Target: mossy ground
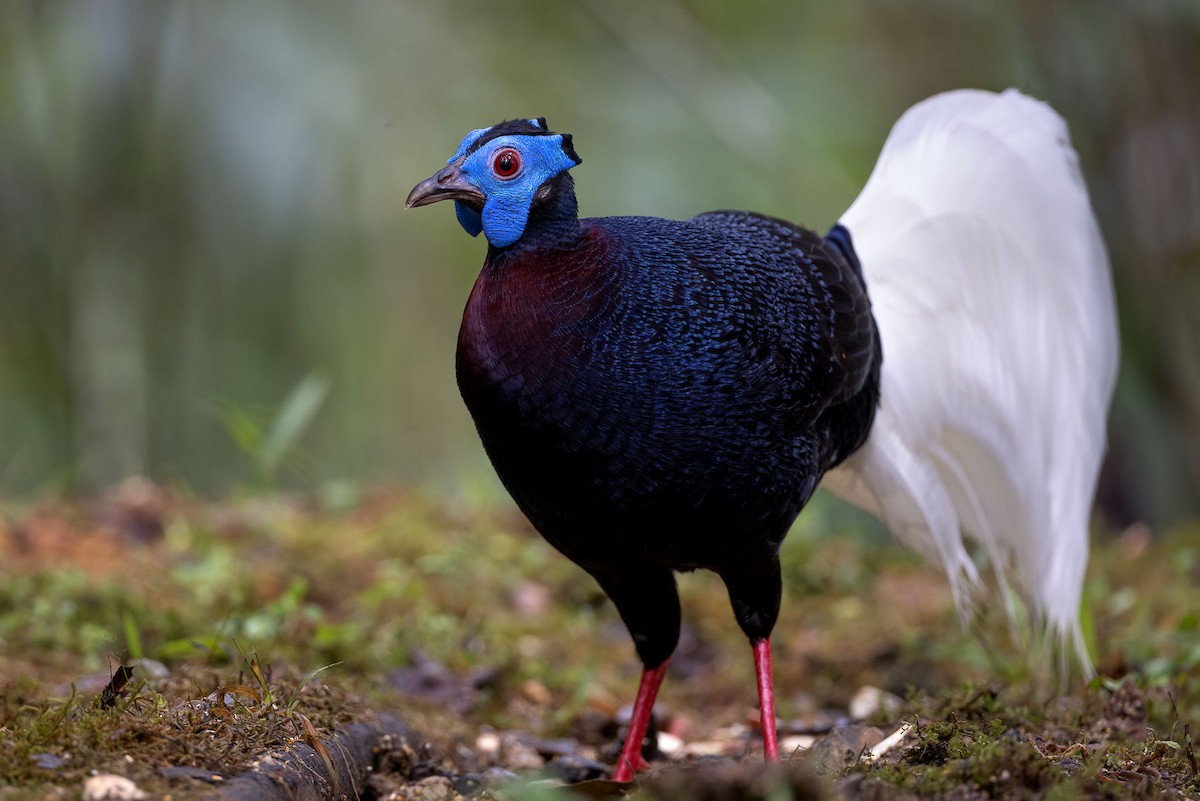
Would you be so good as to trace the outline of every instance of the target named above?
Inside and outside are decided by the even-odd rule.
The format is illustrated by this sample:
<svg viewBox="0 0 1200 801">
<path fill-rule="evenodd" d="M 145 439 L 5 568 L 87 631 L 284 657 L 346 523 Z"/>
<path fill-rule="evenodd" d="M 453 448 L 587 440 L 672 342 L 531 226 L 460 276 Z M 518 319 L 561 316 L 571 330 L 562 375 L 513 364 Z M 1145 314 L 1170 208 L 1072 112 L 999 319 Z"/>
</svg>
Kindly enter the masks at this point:
<svg viewBox="0 0 1200 801">
<path fill-rule="evenodd" d="M 592 582 L 541 541 L 510 507 L 460 505 L 409 492 L 379 493 L 332 507 L 307 498 L 276 497 L 207 502 L 135 482 L 97 501 L 4 507 L 0 533 L 0 799 L 77 797 L 84 778 L 95 771 L 126 774 L 153 798 L 186 797 L 208 789 L 200 774 L 234 775 L 265 751 L 316 739 L 371 711 L 395 713 L 426 738 L 424 771 L 453 775 L 487 767 L 477 745 L 487 727 L 543 739 L 615 737 L 603 727 L 632 695 L 639 669 L 619 619 Z M 915 726 L 905 741 L 875 762 L 851 752 L 817 766 L 798 757 L 786 771 L 763 770 L 755 754 L 753 677 L 749 650 L 732 620 L 723 586 L 711 574 L 680 577 L 686 629 L 661 699 L 675 733 L 687 741 L 733 741 L 733 757 L 658 770 L 642 783 L 642 797 L 1058 798 L 1200 797 L 1194 740 L 1200 736 L 1200 526 L 1152 534 L 1142 529 L 1098 533 L 1086 593 L 1088 635 L 1101 678 L 1058 694 L 1055 678 L 1033 670 L 1010 642 L 1000 603 L 984 601 L 976 632 L 962 632 L 940 574 L 832 501 L 818 500 L 784 546 L 786 598 L 774 641 L 780 717 L 798 724 L 837 720 L 859 687 L 877 686 L 905 699 L 868 720 L 887 734 L 906 721 Z M 141 659 L 123 695 L 106 709 L 97 700 L 113 669 Z M 529 798 L 562 794 L 535 783 L 509 792 Z"/>
</svg>

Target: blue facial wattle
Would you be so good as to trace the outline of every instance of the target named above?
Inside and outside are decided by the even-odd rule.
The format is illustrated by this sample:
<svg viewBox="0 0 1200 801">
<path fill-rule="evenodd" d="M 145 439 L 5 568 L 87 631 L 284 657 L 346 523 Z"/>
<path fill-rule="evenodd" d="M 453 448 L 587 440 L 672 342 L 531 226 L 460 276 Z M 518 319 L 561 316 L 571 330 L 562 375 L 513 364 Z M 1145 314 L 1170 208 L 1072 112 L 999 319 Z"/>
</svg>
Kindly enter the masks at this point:
<svg viewBox="0 0 1200 801">
<path fill-rule="evenodd" d="M 563 136 L 559 134 L 513 134 L 495 137 L 473 151 L 471 150 L 489 129 L 478 129 L 466 135 L 449 164 L 461 159 L 460 173 L 486 197 L 482 214 L 463 201 L 456 201 L 456 216 L 461 226 L 474 237 L 482 231 L 494 247 L 507 247 L 520 239 L 525 230 L 536 192 L 545 182 L 576 165 L 577 161 L 565 152 Z M 514 149 L 520 158 L 520 169 L 510 177 L 502 177 L 493 170 L 496 153 L 507 148 Z"/>
<path fill-rule="evenodd" d="M 473 237 L 477 236 L 483 229 L 483 225 L 481 213 L 462 201 L 455 200 L 455 210 L 457 219 L 464 230 Z"/>
</svg>

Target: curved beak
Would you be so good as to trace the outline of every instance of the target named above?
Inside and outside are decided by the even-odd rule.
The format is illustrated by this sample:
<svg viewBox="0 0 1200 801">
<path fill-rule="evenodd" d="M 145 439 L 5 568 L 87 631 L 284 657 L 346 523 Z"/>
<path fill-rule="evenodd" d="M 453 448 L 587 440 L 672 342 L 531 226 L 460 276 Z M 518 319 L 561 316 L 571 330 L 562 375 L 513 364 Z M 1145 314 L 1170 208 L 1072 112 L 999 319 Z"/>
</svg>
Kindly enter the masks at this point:
<svg viewBox="0 0 1200 801">
<path fill-rule="evenodd" d="M 450 199 L 462 201 L 475 208 L 482 208 L 487 198 L 461 174 L 462 159 L 458 159 L 440 170 L 432 176 L 422 181 L 413 188 L 406 199 L 405 208 L 412 208 Z"/>
</svg>

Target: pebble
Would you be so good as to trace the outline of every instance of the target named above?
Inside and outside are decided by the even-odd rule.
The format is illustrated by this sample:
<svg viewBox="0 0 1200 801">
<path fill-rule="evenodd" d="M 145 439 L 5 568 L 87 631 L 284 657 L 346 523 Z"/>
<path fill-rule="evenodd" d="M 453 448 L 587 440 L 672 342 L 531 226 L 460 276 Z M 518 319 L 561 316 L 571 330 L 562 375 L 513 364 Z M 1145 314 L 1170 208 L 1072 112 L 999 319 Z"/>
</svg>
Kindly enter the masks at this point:
<svg viewBox="0 0 1200 801">
<path fill-rule="evenodd" d="M 860 721 L 872 717 L 881 710 L 889 714 L 895 714 L 902 708 L 903 702 L 898 696 L 873 686 L 861 686 L 854 694 L 849 705 L 849 714 L 852 719 Z"/>
<path fill-rule="evenodd" d="M 66 757 L 47 752 L 31 755 L 30 759 L 34 762 L 37 767 L 46 770 L 56 770 L 64 766 L 68 761 Z"/>
<path fill-rule="evenodd" d="M 553 696 L 543 683 L 534 679 L 530 679 L 521 684 L 521 692 L 524 697 L 531 702 L 540 706 L 550 706 L 553 701 Z"/>
<path fill-rule="evenodd" d="M 484 781 L 484 774 L 476 773 L 468 773 L 457 777 L 454 781 L 454 787 L 457 792 L 464 796 L 468 796 L 476 792 L 482 785 Z"/>
<path fill-rule="evenodd" d="M 688 743 L 683 754 L 689 757 L 723 756 L 731 752 L 734 747 L 740 747 L 736 741 L 728 740 L 704 740 Z"/>
<path fill-rule="evenodd" d="M 401 789 L 397 794 L 397 801 L 458 801 L 463 798 L 456 790 L 454 784 L 449 778 L 442 776 L 430 776 Z"/>
<path fill-rule="evenodd" d="M 515 771 L 540 770 L 546 762 L 535 748 L 516 736 L 507 733 L 501 736 L 501 760 L 506 768 Z"/>
<path fill-rule="evenodd" d="M 809 750 L 805 760 L 819 772 L 835 772 L 856 761 L 865 753 L 884 739 L 884 733 L 875 727 L 857 724 L 837 729 L 818 739 Z"/>
<path fill-rule="evenodd" d="M 603 778 L 608 774 L 608 766 L 598 761 L 573 754 L 558 756 L 547 765 L 549 771 L 570 784 Z"/>
<path fill-rule="evenodd" d="M 475 745 L 476 749 L 483 755 L 490 759 L 494 759 L 498 756 L 501 745 L 501 738 L 495 731 L 489 730 L 484 730 L 477 737 Z"/>
<path fill-rule="evenodd" d="M 1069 777 L 1074 777 L 1085 767 L 1083 763 L 1076 759 L 1072 758 L 1065 758 L 1056 763 L 1061 770 Z"/>
<path fill-rule="evenodd" d="M 110 774 L 99 774 L 85 779 L 82 797 L 84 801 L 144 801 L 148 796 L 135 783 L 126 777 Z"/>
<path fill-rule="evenodd" d="M 778 744 L 781 757 L 786 754 L 792 754 L 798 751 L 804 751 L 810 749 L 816 741 L 817 738 L 813 735 L 803 734 L 797 735 L 789 735 L 780 739 Z"/>
<path fill-rule="evenodd" d="M 667 757 L 672 758 L 679 756 L 683 751 L 685 747 L 683 739 L 676 735 L 668 732 L 660 731 L 657 737 L 657 742 L 658 750 Z"/>
<path fill-rule="evenodd" d="M 508 769 L 497 766 L 487 768 L 483 773 L 482 782 L 484 786 L 493 787 L 519 778 L 516 773 Z"/>
<path fill-rule="evenodd" d="M 132 659 L 127 663 L 129 667 L 137 668 L 142 672 L 144 677 L 155 680 L 159 680 L 164 679 L 170 676 L 170 670 L 165 664 L 157 660 L 146 658 Z"/>
</svg>

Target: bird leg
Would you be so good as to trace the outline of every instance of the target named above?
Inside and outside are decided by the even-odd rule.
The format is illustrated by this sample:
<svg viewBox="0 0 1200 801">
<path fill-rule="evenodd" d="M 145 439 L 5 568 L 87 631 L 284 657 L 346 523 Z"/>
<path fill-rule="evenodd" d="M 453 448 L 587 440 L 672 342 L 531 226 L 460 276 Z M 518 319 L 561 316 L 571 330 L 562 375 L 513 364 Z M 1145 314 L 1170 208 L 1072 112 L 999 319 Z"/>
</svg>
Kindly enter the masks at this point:
<svg viewBox="0 0 1200 801">
<path fill-rule="evenodd" d="M 760 709 L 760 718 L 764 749 L 764 760 L 769 761 L 779 761 L 778 749 L 772 674 L 770 637 L 752 641 Z"/>
<path fill-rule="evenodd" d="M 753 650 L 759 702 L 765 761 L 778 761 L 778 750 L 771 662 L 770 635 L 778 616 L 781 596 L 781 584 L 780 567 L 777 555 L 773 553 L 763 557 L 748 560 L 742 564 L 727 567 L 720 573 L 727 586 L 736 621 L 748 637 Z"/>
<path fill-rule="evenodd" d="M 635 771 L 646 765 L 641 756 L 642 744 L 651 719 L 654 703 L 667 669 L 667 664 L 678 642 L 680 626 L 680 610 L 674 575 L 669 569 L 657 566 L 627 567 L 621 571 L 592 574 L 615 605 L 630 633 L 639 657 L 644 667 L 627 734 L 614 774 L 614 780 L 624 782 L 631 780 Z"/>
<path fill-rule="evenodd" d="M 628 730 L 613 777 L 614 781 L 627 782 L 632 780 L 634 772 L 648 766 L 641 755 L 643 742 L 650 722 L 655 700 L 667 670 L 668 662 L 664 661 L 661 665 L 652 669 L 648 668 L 643 671 L 632 713 Z"/>
</svg>

